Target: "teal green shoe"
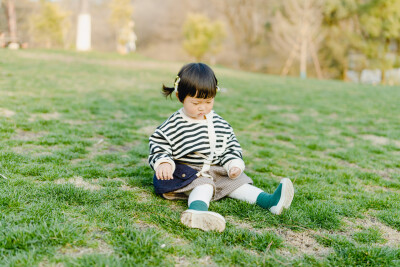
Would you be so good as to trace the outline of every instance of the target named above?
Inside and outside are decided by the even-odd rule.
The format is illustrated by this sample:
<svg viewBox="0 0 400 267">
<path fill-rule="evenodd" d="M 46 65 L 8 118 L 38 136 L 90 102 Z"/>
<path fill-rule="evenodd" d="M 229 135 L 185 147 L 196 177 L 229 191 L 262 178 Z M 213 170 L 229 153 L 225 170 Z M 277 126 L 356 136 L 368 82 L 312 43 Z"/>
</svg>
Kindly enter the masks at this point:
<svg viewBox="0 0 400 267">
<path fill-rule="evenodd" d="M 275 195 L 279 196 L 280 195 L 278 203 L 270 208 L 271 213 L 275 214 L 276 215 L 280 215 L 283 209 L 283 208 L 288 209 L 290 206 L 294 196 L 294 188 L 292 183 L 290 179 L 286 178 L 283 178 L 280 183 L 279 187 L 278 188 L 274 193 L 274 197 Z"/>
</svg>

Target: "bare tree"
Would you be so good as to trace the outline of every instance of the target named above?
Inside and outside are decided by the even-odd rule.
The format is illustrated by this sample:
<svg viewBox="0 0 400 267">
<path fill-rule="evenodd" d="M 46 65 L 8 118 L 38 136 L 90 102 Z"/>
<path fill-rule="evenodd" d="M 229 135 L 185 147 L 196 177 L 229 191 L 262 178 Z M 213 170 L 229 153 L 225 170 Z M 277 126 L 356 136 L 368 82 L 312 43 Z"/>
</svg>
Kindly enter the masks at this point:
<svg viewBox="0 0 400 267">
<path fill-rule="evenodd" d="M 8 29 L 11 43 L 15 43 L 18 41 L 17 36 L 17 22 L 15 8 L 15 0 L 3 0 L 2 4 L 5 8 L 8 25 Z"/>
<path fill-rule="evenodd" d="M 321 30 L 322 14 L 321 1 L 317 0 L 306 0 L 302 1 L 292 0 L 285 0 L 282 4 L 283 6 L 282 11 L 277 12 L 272 22 L 271 42 L 276 51 L 285 55 L 289 55 L 286 61 L 281 74 L 283 75 L 287 75 L 295 59 L 298 59 L 300 63 L 300 76 L 304 79 L 307 75 L 307 60 L 311 55 L 318 78 L 322 78 L 322 74 L 317 54 L 318 45 L 322 38 Z"/>
<path fill-rule="evenodd" d="M 273 0 L 215 0 L 214 3 L 220 11 L 225 17 L 228 23 L 234 40 L 235 48 L 239 57 L 239 65 L 242 67 L 248 65 L 251 51 L 254 47 L 258 45 L 264 36 L 265 32 L 265 24 L 267 20 L 271 5 L 276 1 Z"/>
</svg>

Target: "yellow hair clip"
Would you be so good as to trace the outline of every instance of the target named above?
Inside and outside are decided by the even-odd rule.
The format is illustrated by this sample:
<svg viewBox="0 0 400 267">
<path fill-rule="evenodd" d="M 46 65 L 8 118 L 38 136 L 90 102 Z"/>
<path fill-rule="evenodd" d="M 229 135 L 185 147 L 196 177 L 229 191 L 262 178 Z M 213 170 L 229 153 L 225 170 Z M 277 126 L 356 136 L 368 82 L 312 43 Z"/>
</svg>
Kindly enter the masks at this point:
<svg viewBox="0 0 400 267">
<path fill-rule="evenodd" d="M 174 91 L 177 92 L 178 92 L 178 86 L 180 81 L 180 77 L 178 76 L 176 76 L 176 80 L 174 84 Z"/>
</svg>

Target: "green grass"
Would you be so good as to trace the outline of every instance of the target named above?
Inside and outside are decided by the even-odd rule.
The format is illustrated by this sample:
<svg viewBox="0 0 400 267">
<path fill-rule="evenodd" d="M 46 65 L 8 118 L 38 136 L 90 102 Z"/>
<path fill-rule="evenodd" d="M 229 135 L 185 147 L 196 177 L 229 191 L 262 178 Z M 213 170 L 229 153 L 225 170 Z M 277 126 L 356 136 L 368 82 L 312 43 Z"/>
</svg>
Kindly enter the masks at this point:
<svg viewBox="0 0 400 267">
<path fill-rule="evenodd" d="M 351 84 L 334 81 L 303 80 L 236 71 L 216 66 L 215 71 L 223 91 L 216 98 L 215 110 L 232 125 L 243 148 L 247 174 L 253 178 L 255 185 L 269 192 L 274 190 L 282 177 L 290 177 L 294 183 L 296 193 L 291 209 L 276 217 L 257 206 L 231 199 L 211 203 L 211 209 L 227 218 L 227 228 L 222 234 L 185 228 L 179 221 L 180 215 L 186 208 L 186 201 L 167 201 L 154 194 L 152 183 L 152 171 L 147 164 L 148 138 L 155 128 L 180 106 L 178 102 L 163 99 L 160 93 L 162 82 L 170 86 L 182 63 L 153 61 L 137 55 L 125 57 L 112 54 L 35 50 L 9 51 L 0 49 L 0 173 L 9 179 L 0 178 L 0 266 L 54 266 L 61 263 L 65 266 L 172 266 L 177 265 L 260 266 L 293 265 L 400 266 L 400 123 L 400 88 Z"/>
</svg>

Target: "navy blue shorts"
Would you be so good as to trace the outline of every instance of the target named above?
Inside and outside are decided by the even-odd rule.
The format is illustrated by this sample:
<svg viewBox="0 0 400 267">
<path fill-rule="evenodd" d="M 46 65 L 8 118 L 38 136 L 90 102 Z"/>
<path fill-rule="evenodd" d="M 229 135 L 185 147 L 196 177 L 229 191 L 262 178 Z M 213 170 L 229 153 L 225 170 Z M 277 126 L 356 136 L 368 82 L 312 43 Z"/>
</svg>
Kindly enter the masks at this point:
<svg viewBox="0 0 400 267">
<path fill-rule="evenodd" d="M 184 164 L 175 163 L 176 167 L 174 172 L 173 175 L 173 179 L 169 180 L 161 180 L 157 179 L 156 175 L 154 175 L 153 180 L 153 184 L 155 189 L 155 193 L 162 195 L 162 194 L 175 191 L 188 185 L 195 179 L 197 178 L 197 175 L 198 171 Z"/>
</svg>

